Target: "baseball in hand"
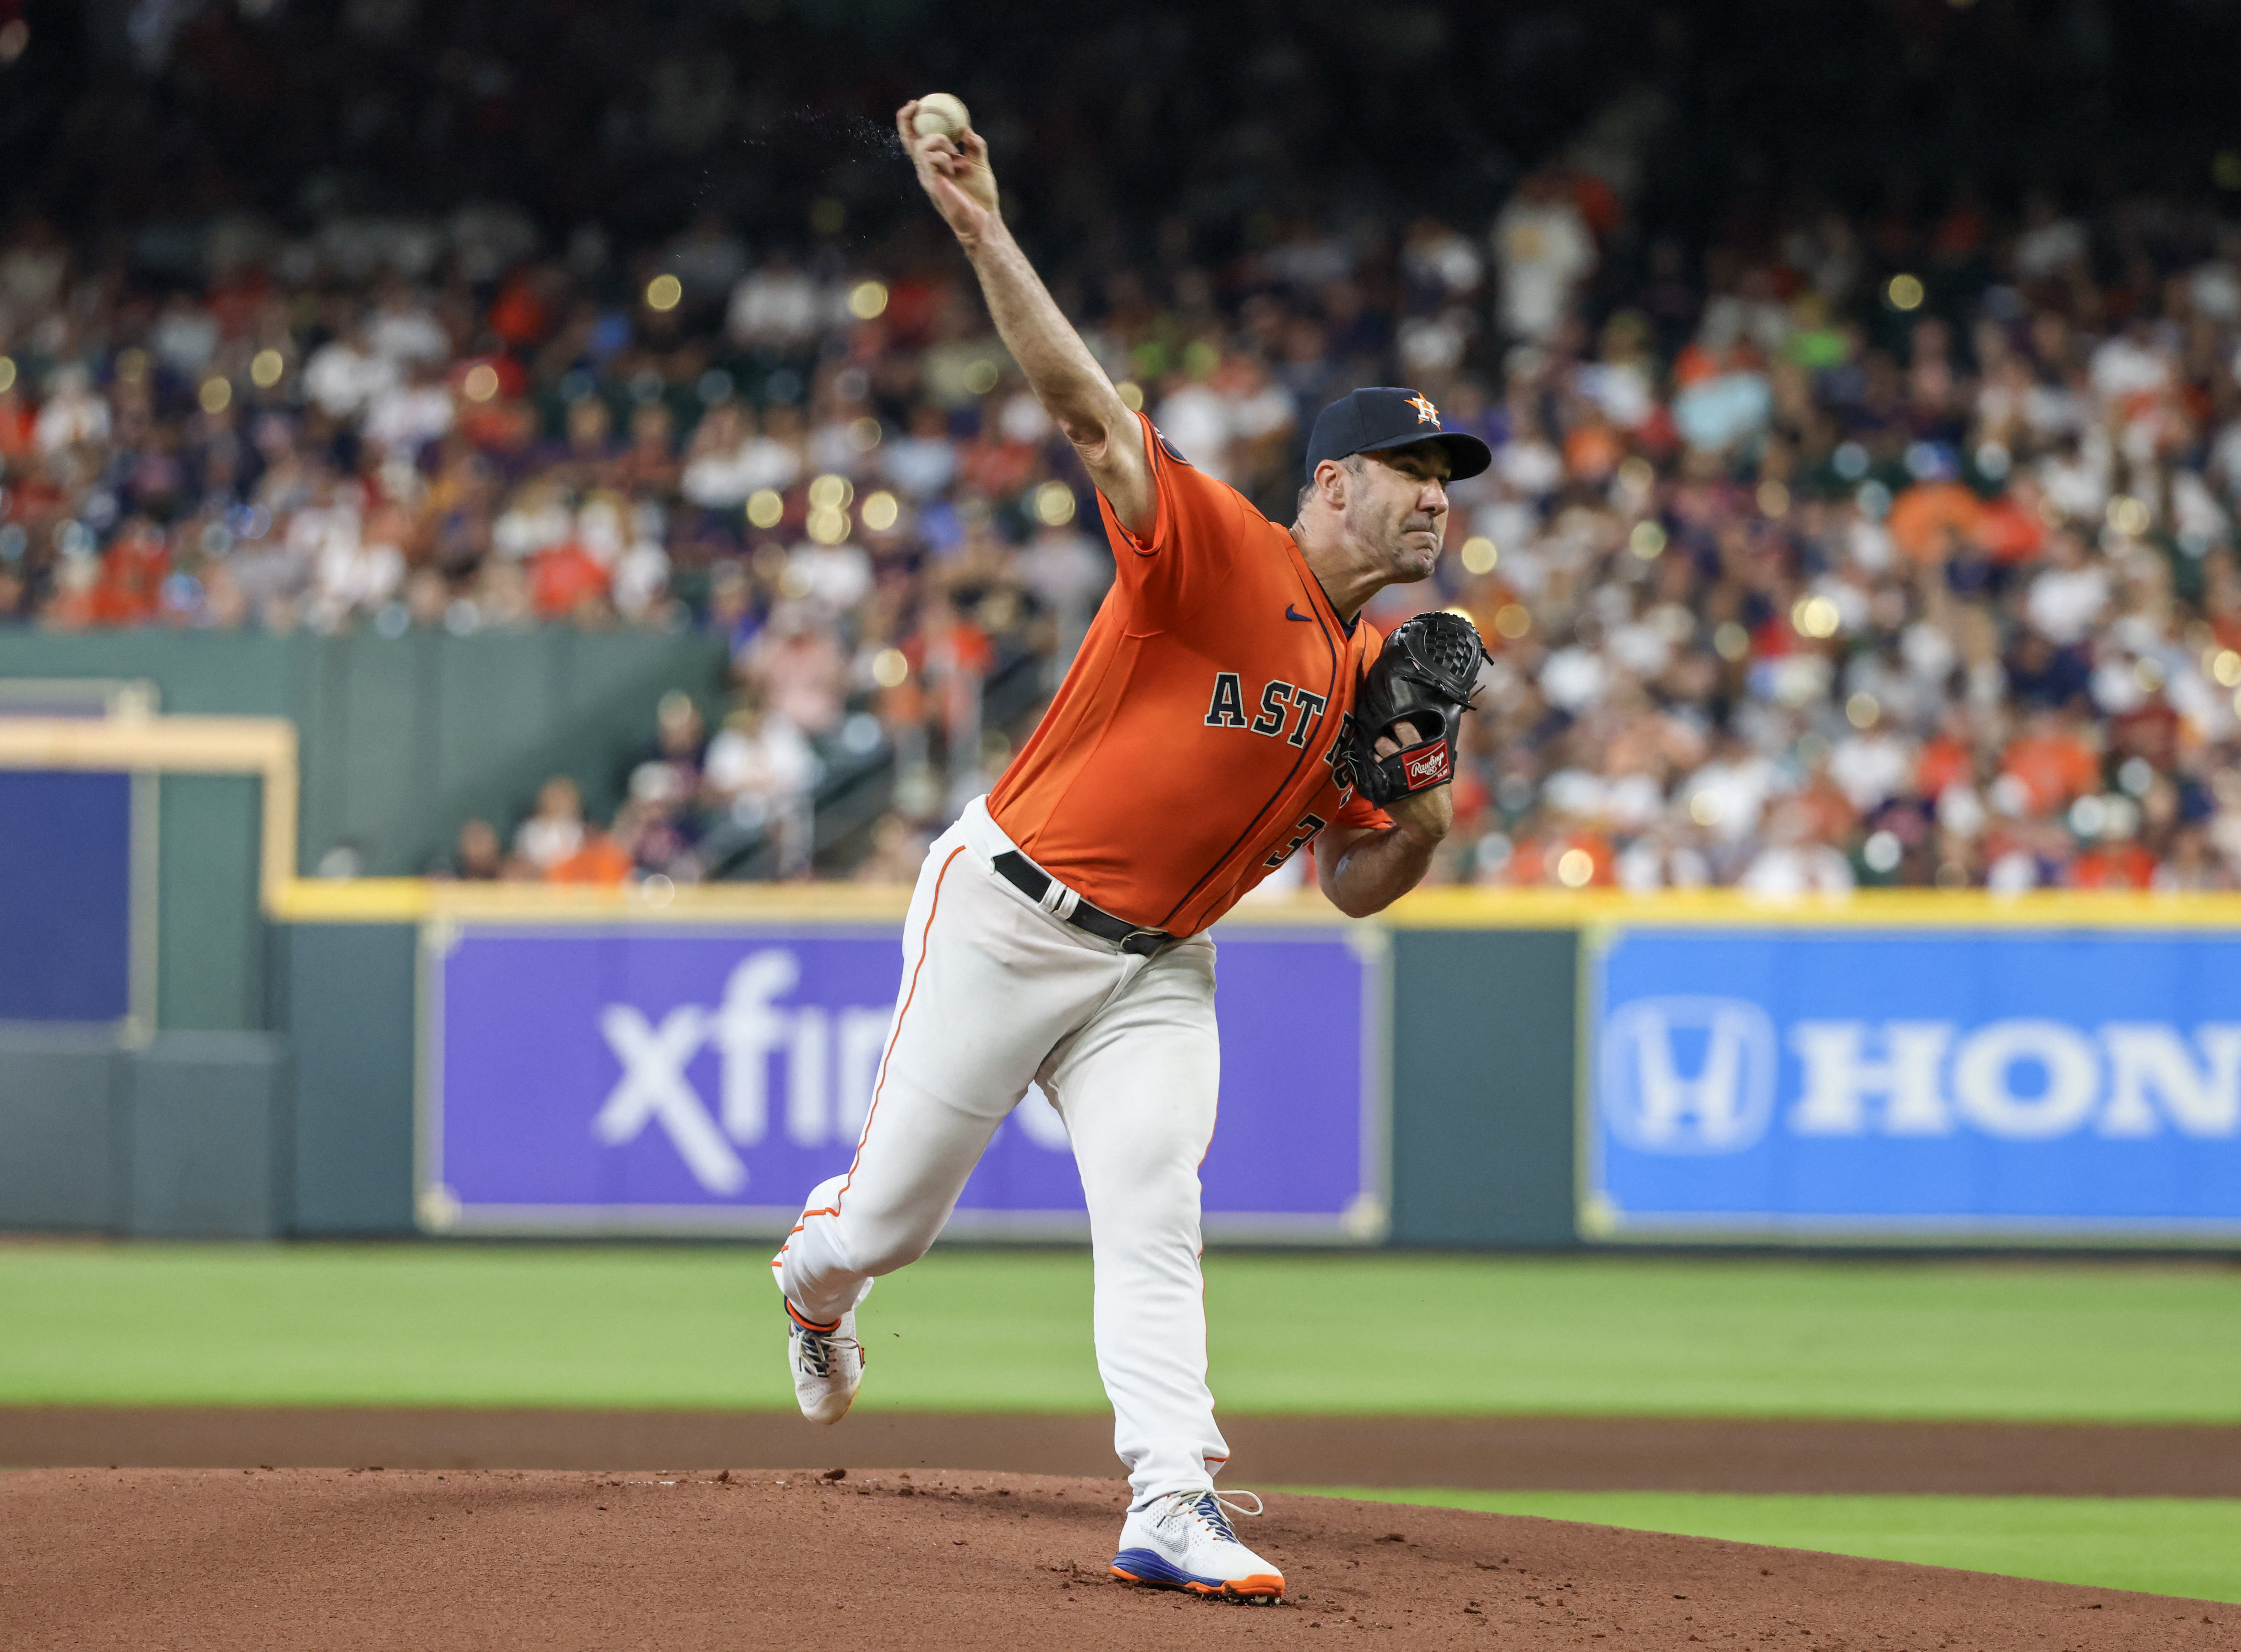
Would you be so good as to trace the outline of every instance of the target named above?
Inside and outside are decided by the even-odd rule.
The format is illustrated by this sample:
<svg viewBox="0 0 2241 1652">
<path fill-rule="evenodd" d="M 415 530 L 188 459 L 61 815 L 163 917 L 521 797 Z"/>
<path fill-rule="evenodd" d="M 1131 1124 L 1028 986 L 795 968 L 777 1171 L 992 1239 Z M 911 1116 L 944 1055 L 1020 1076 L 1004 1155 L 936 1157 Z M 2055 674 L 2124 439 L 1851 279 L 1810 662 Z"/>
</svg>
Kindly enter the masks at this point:
<svg viewBox="0 0 2241 1652">
<path fill-rule="evenodd" d="M 913 129 L 920 137 L 941 135 L 956 144 L 969 125 L 969 115 L 965 104 L 954 95 L 938 91 L 921 96 L 913 117 Z"/>
</svg>

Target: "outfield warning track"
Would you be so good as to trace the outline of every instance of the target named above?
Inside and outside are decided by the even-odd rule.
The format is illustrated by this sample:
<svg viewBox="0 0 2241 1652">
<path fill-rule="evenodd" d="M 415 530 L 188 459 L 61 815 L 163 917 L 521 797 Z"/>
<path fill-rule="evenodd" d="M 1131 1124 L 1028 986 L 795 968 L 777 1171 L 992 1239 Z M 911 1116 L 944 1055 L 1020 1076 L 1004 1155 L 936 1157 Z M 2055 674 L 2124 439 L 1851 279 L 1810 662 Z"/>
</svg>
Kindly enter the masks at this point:
<svg viewBox="0 0 2241 1652">
<path fill-rule="evenodd" d="M 1885 1421 L 1355 1415 L 1222 1417 L 1240 1483 L 1507 1489 L 2241 1497 L 2241 1426 Z M 0 1408 L 0 1467 L 514 1468 L 763 1468 L 814 1461 L 1099 1477 L 1117 1474 L 1109 1416 L 861 1412 L 827 1429 L 785 1414 L 750 1412 L 423 1408 Z"/>
</svg>

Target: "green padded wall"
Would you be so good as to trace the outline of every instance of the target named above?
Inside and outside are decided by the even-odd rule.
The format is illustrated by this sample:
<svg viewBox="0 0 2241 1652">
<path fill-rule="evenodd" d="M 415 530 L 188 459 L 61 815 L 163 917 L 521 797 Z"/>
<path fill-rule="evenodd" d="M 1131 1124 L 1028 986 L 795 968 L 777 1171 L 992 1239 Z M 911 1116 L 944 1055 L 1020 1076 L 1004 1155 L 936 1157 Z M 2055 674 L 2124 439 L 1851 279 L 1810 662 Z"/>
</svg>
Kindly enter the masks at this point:
<svg viewBox="0 0 2241 1652">
<path fill-rule="evenodd" d="M 293 1058 L 291 1080 L 292 1232 L 304 1236 L 385 1235 L 412 1233 L 418 930 L 411 925 L 302 924 L 275 926 L 276 1021 L 289 1035 Z"/>
<path fill-rule="evenodd" d="M 304 735 L 303 860 L 308 873 L 335 846 L 355 846 L 369 875 L 417 875 L 450 849 L 464 820 L 480 814 L 505 828 L 531 806 L 538 786 L 552 772 L 570 772 L 583 787 L 590 812 L 603 819 L 619 804 L 624 765 L 653 739 L 656 706 L 663 693 L 680 688 L 706 700 L 719 692 L 725 659 L 721 643 L 697 633 L 592 632 L 559 629 L 459 637 L 417 631 L 392 640 L 368 632 L 325 640 L 308 660 L 294 711 Z"/>
<path fill-rule="evenodd" d="M 1577 1243 L 1574 1189 L 1578 935 L 1573 931 L 1401 929 L 1393 933 L 1393 1242 L 1402 1246 L 1562 1247 Z"/>
<path fill-rule="evenodd" d="M 588 632 L 556 628 L 464 636 L 417 630 L 391 639 L 366 629 L 338 637 L 153 631 L 0 633 L 0 678 L 148 679 L 157 684 L 164 712 L 291 717 L 301 739 L 301 871 L 311 872 L 332 847 L 354 846 L 367 875 L 412 875 L 449 848 L 465 818 L 482 813 L 503 823 L 528 808 L 539 783 L 552 772 L 572 772 L 597 814 L 615 807 L 623 764 L 653 738 L 655 706 L 663 692 L 681 688 L 709 701 L 722 690 L 724 644 L 698 632 Z"/>
<path fill-rule="evenodd" d="M 210 715 L 286 715 L 295 697 L 298 659 L 319 645 L 321 639 L 304 633 L 278 637 L 259 632 L 208 632 L 148 629 L 73 632 L 20 630 L 0 631 L 0 677 L 60 679 L 153 680 L 161 691 L 160 709 L 165 712 Z"/>
<path fill-rule="evenodd" d="M 267 1033 L 238 1032 L 164 1033 L 129 1058 L 132 1173 L 126 1232 L 136 1237 L 264 1239 L 279 1237 L 287 1228 L 289 1119 L 283 1090 L 289 1060 L 284 1040 Z"/>
<path fill-rule="evenodd" d="M 262 814 L 261 780 L 249 776 L 175 774 L 162 777 L 157 813 L 157 1026 L 164 1031 L 251 1031 L 265 1027 L 264 925 L 258 911 L 258 862 Z"/>
<path fill-rule="evenodd" d="M 0 1228 L 104 1232 L 134 1236 L 271 1238 L 287 1230 L 289 1119 L 283 1083 L 289 1060 L 284 1040 L 265 1033 L 228 1031 L 161 1032 L 144 1048 L 125 1049 L 104 1036 L 16 1027 L 0 1029 Z"/>
<path fill-rule="evenodd" d="M 0 1229 L 107 1230 L 122 1225 L 129 1209 L 130 1135 L 125 1057 L 107 1034 L 17 1025 L 0 1027 Z"/>
</svg>

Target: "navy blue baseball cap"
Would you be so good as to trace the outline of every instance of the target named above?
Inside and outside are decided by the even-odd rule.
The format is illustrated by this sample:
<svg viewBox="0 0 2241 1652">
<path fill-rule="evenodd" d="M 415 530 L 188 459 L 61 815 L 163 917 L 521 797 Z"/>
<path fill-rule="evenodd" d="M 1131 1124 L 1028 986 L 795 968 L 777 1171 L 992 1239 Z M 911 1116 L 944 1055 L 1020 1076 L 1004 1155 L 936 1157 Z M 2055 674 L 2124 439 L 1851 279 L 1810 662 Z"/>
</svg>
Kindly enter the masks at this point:
<svg viewBox="0 0 2241 1652">
<path fill-rule="evenodd" d="M 1431 439 L 1441 444 L 1449 454 L 1453 480 L 1473 477 L 1489 468 L 1493 456 L 1488 445 L 1475 435 L 1443 430 L 1437 407 L 1417 391 L 1398 387 L 1368 387 L 1356 390 L 1321 410 L 1313 428 L 1307 453 L 1307 475 L 1311 480 L 1318 464 L 1364 452 L 1381 451 Z"/>
</svg>

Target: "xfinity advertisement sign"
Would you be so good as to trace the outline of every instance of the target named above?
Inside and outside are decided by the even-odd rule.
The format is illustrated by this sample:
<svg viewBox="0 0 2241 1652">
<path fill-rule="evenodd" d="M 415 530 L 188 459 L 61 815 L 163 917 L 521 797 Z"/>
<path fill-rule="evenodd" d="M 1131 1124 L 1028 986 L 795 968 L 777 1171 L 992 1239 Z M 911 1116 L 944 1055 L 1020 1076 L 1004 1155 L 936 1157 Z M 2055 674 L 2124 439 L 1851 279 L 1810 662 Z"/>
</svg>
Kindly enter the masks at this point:
<svg viewBox="0 0 2241 1652">
<path fill-rule="evenodd" d="M 784 1233 L 816 1182 L 847 1168 L 866 1117 L 890 1027 L 901 961 L 900 926 L 852 928 L 434 926 L 425 933 L 427 1027 L 419 1140 L 421 1224 L 431 1230 Z M 1287 928 L 1218 933 L 1218 1007 L 1224 1053 L 1219 1128 L 1202 1171 L 1208 1234 L 1265 1239 L 1370 1240 L 1383 1233 L 1381 1093 L 1372 1013 L 1382 1006 L 1379 959 L 1343 930 Z M 1004 1122 L 961 1198 L 952 1231 L 1066 1236 L 1087 1231 L 1065 1123 L 1037 1089 Z"/>
<path fill-rule="evenodd" d="M 1970 1237 L 2011 1234 L 2181 1241 L 2241 1237 L 2241 942 L 2185 933 L 1627 930 L 1603 947 L 1590 971 L 1582 1230 L 1612 1237 Z"/>
</svg>

